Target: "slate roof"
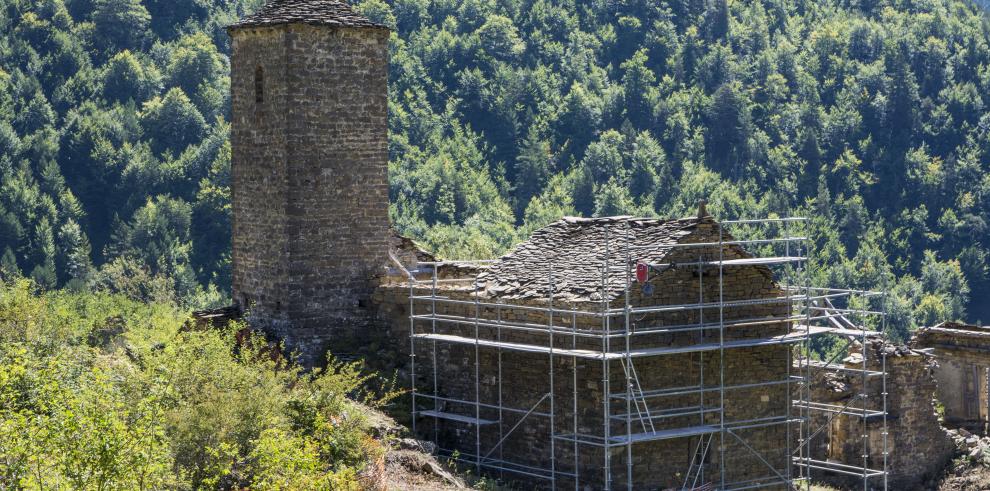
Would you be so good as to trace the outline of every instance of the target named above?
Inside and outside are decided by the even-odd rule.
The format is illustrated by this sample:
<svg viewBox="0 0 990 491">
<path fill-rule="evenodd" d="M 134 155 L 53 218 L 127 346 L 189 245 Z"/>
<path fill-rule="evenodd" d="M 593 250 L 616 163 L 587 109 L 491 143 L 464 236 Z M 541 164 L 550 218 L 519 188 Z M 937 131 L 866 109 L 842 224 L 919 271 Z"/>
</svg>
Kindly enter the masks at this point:
<svg viewBox="0 0 990 491">
<path fill-rule="evenodd" d="M 990 327 L 978 326 L 959 323 L 950 321 L 946 321 L 935 326 L 923 327 L 917 331 L 916 336 L 920 339 L 927 337 L 969 338 L 990 340 Z"/>
<path fill-rule="evenodd" d="M 627 243 L 632 246 L 650 246 L 637 252 L 634 260 L 660 263 L 672 249 L 670 245 L 675 244 L 694 230 L 701 221 L 713 222 L 711 217 L 674 220 L 640 219 L 630 217 L 578 218 L 568 217 L 553 223 L 533 233 L 530 239 L 522 243 L 478 276 L 479 284 L 490 296 L 508 299 L 546 299 L 549 295 L 551 263 L 553 267 L 554 297 L 566 302 L 601 301 L 603 288 L 601 269 L 607 256 L 611 267 L 623 267 L 626 259 L 625 251 L 617 247 Z M 609 282 L 604 289 L 609 299 L 617 298 L 625 289 L 625 274 L 610 274 Z M 610 245 L 606 255 L 606 236 Z"/>
<path fill-rule="evenodd" d="M 382 25 L 373 22 L 356 12 L 345 1 L 331 0 L 270 0 L 257 12 L 245 17 L 235 24 L 228 26 L 228 30 L 247 27 L 258 27 L 297 23 L 325 26 L 387 28 Z"/>
</svg>

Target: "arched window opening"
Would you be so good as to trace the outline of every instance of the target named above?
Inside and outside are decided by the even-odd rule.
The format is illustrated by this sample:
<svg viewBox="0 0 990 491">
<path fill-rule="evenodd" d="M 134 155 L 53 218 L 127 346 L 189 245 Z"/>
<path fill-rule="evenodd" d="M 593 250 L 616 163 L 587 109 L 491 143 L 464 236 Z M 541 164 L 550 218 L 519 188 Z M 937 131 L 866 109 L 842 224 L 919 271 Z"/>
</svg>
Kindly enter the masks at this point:
<svg viewBox="0 0 990 491">
<path fill-rule="evenodd" d="M 256 103 L 260 104 L 264 102 L 264 72 L 262 67 L 258 66 L 255 72 L 255 95 Z"/>
</svg>

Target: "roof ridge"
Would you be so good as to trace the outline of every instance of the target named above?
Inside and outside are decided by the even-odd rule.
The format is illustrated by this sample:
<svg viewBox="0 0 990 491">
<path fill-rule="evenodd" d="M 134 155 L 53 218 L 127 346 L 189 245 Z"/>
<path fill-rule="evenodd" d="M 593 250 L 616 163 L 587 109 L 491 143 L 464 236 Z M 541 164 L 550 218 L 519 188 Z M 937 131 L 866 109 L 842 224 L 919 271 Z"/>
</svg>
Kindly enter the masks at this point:
<svg viewBox="0 0 990 491">
<path fill-rule="evenodd" d="M 594 224 L 617 223 L 654 223 L 658 224 L 669 223 L 679 223 L 688 222 L 695 223 L 703 221 L 714 221 L 713 217 L 707 216 L 702 218 L 694 217 L 688 217 L 669 219 L 653 217 L 647 217 L 628 215 L 621 215 L 617 216 L 593 217 L 566 216 L 548 225 L 551 226 L 559 223 L 574 224 Z"/>
</svg>

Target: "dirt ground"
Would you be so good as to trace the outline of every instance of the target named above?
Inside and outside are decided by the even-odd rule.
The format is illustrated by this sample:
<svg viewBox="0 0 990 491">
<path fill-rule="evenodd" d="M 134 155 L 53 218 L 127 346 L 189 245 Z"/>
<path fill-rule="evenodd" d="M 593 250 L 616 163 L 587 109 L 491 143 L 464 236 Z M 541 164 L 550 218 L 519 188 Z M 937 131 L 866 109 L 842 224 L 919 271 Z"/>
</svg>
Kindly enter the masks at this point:
<svg viewBox="0 0 990 491">
<path fill-rule="evenodd" d="M 369 407 L 365 413 L 369 418 L 375 438 L 387 443 L 390 449 L 369 477 L 367 487 L 376 491 L 441 491 L 470 489 L 463 478 L 459 476 L 448 466 L 431 454 L 433 449 L 430 443 L 419 441 L 408 437 L 407 430 L 388 416 Z"/>
<path fill-rule="evenodd" d="M 462 479 L 453 474 L 432 456 L 417 450 L 409 450 L 397 449 L 390 452 L 386 457 L 386 476 L 384 486 L 388 491 L 428 491 L 435 490 L 440 491 L 469 489 Z"/>
<path fill-rule="evenodd" d="M 983 465 L 974 465 L 967 463 L 950 470 L 938 486 L 937 491 L 985 491 L 990 490 L 990 468 Z"/>
</svg>

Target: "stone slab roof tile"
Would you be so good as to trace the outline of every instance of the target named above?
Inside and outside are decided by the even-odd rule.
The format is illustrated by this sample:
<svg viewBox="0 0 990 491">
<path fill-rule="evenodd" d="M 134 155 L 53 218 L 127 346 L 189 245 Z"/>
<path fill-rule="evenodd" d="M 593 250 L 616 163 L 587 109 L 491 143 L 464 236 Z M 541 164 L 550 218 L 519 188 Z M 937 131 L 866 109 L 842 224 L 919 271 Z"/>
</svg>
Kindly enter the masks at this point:
<svg viewBox="0 0 990 491">
<path fill-rule="evenodd" d="M 947 321 L 937 325 L 919 329 L 916 335 L 919 339 L 930 337 L 957 338 L 985 339 L 990 341 L 990 327 L 978 326 Z"/>
<path fill-rule="evenodd" d="M 423 248 L 413 240 L 400 234 L 393 228 L 389 228 L 390 235 L 389 239 L 390 247 L 400 258 L 407 258 L 420 262 L 429 262 L 436 261 L 436 257 L 432 254 Z"/>
<path fill-rule="evenodd" d="M 365 27 L 387 29 L 385 26 L 372 22 L 362 15 L 354 11 L 350 5 L 343 1 L 333 0 L 271 0 L 255 14 L 247 16 L 227 28 L 231 29 L 270 26 L 297 23 L 316 25 L 344 27 Z"/>
<path fill-rule="evenodd" d="M 625 274 L 611 274 L 606 285 L 602 284 L 601 267 L 608 261 L 610 267 L 623 267 L 626 259 L 621 245 L 644 246 L 637 250 L 636 260 L 658 263 L 672 250 L 671 246 L 692 232 L 700 221 L 712 221 L 710 217 L 672 220 L 640 219 L 625 216 L 601 218 L 565 218 L 536 231 L 529 240 L 519 245 L 478 277 L 480 284 L 490 295 L 507 299 L 533 299 L 549 297 L 551 274 L 554 285 L 554 297 L 566 302 L 601 301 L 604 293 L 608 300 L 616 298 L 625 290 Z"/>
</svg>

